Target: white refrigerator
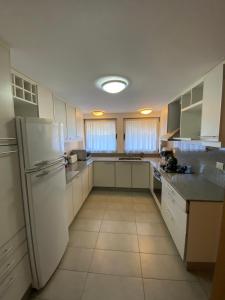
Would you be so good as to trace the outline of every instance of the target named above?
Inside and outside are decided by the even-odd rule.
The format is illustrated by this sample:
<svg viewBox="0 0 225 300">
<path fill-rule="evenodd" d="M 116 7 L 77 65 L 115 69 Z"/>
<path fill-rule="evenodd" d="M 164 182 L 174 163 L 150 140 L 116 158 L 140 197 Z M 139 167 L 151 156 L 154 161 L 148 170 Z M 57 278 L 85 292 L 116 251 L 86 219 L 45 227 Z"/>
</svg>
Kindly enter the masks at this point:
<svg viewBox="0 0 225 300">
<path fill-rule="evenodd" d="M 63 129 L 62 124 L 47 119 L 29 118 L 17 118 L 16 121 L 18 144 L 19 148 L 24 205 L 28 242 L 32 273 L 33 287 L 39 289 L 45 285 L 56 269 L 64 253 L 69 240 L 65 204 L 65 189 L 66 185 L 65 178 L 65 170 L 63 154 L 64 152 Z"/>
</svg>

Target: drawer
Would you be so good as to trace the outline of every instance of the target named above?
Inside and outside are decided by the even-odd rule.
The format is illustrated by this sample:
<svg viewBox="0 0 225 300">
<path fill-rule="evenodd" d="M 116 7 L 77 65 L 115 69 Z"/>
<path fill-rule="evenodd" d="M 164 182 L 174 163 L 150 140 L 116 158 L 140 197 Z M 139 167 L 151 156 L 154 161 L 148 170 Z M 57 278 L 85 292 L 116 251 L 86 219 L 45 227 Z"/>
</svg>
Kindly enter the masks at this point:
<svg viewBox="0 0 225 300">
<path fill-rule="evenodd" d="M 167 195 L 169 196 L 170 200 L 174 202 L 179 206 L 182 211 L 186 212 L 186 200 L 181 197 L 176 191 L 166 180 L 162 178 L 162 181 L 165 186 L 167 191 Z"/>
<path fill-rule="evenodd" d="M 0 266 L 2 262 L 3 261 L 4 261 L 16 250 L 19 245 L 23 243 L 26 239 L 26 234 L 25 227 L 21 230 L 11 239 L 4 245 L 0 248 Z"/>
<path fill-rule="evenodd" d="M 31 276 L 28 255 L 25 255 L 24 257 L 17 265 L 7 277 L 1 282 L 0 283 L 0 299 L 3 300 L 21 300 L 27 290 L 31 284 Z"/>
<path fill-rule="evenodd" d="M 0 282 L 2 282 L 6 276 L 10 275 L 9 274 L 15 267 L 19 262 L 25 255 L 28 251 L 27 247 L 27 243 L 28 242 L 24 241 L 4 262 L 0 265 Z"/>
</svg>

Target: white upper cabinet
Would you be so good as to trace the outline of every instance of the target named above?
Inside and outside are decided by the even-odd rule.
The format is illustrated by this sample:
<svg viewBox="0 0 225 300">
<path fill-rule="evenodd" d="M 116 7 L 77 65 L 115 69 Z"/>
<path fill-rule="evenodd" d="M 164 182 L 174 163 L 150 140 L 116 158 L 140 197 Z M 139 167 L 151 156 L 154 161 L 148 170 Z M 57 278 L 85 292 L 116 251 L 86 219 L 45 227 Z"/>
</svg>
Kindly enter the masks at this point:
<svg viewBox="0 0 225 300">
<path fill-rule="evenodd" d="M 0 144 L 6 143 L 6 144 L 14 138 L 15 139 L 16 138 L 15 127 L 14 116 L 14 112 L 12 92 L 10 74 L 10 54 L 9 49 L 0 44 L 0 100 Z"/>
<path fill-rule="evenodd" d="M 66 109 L 67 127 L 67 139 L 70 140 L 74 140 L 76 137 L 76 112 L 74 107 L 68 104 L 66 104 Z"/>
<path fill-rule="evenodd" d="M 38 97 L 39 113 L 39 117 L 42 118 L 54 119 L 54 109 L 52 92 L 48 89 L 40 85 L 38 85 Z"/>
<path fill-rule="evenodd" d="M 64 138 L 66 141 L 67 137 L 67 125 L 66 108 L 66 104 L 58 98 L 54 97 L 54 117 L 55 121 L 63 123 L 64 133 Z"/>
<path fill-rule="evenodd" d="M 219 141 L 220 124 L 221 108 L 222 99 L 223 77 L 223 64 L 220 64 L 215 68 L 208 73 L 206 75 L 204 79 L 203 105 L 202 110 L 201 136 L 204 139 L 215 141 Z"/>
</svg>

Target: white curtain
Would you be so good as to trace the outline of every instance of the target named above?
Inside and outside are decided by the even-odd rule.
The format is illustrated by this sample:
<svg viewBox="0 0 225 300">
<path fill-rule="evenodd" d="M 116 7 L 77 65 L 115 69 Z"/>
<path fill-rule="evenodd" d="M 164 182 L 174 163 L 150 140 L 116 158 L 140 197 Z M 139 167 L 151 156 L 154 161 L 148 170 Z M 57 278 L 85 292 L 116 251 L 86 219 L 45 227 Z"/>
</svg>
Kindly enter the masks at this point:
<svg viewBox="0 0 225 300">
<path fill-rule="evenodd" d="M 86 150 L 92 152 L 115 152 L 116 150 L 116 121 L 114 120 L 85 120 L 86 145 Z"/>
<path fill-rule="evenodd" d="M 145 119 L 126 119 L 125 122 L 125 152 L 156 152 L 158 149 L 158 126 L 159 122 L 157 118 L 147 118 Z"/>
</svg>

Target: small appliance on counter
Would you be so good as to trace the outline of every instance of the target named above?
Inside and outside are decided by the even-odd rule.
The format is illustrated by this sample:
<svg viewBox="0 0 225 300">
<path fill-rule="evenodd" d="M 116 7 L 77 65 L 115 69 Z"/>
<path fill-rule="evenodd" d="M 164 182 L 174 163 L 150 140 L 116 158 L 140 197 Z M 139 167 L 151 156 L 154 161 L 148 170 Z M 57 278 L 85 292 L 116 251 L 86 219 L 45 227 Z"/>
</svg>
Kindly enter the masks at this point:
<svg viewBox="0 0 225 300">
<path fill-rule="evenodd" d="M 68 156 L 68 160 L 69 164 L 73 164 L 73 163 L 77 162 L 78 158 L 77 159 L 77 154 L 71 154 Z"/>
<path fill-rule="evenodd" d="M 80 161 L 85 161 L 91 158 L 91 154 L 85 150 L 83 149 L 81 150 L 73 150 L 70 152 L 70 156 L 74 155 L 75 153 L 77 156 L 77 160 Z"/>
</svg>

